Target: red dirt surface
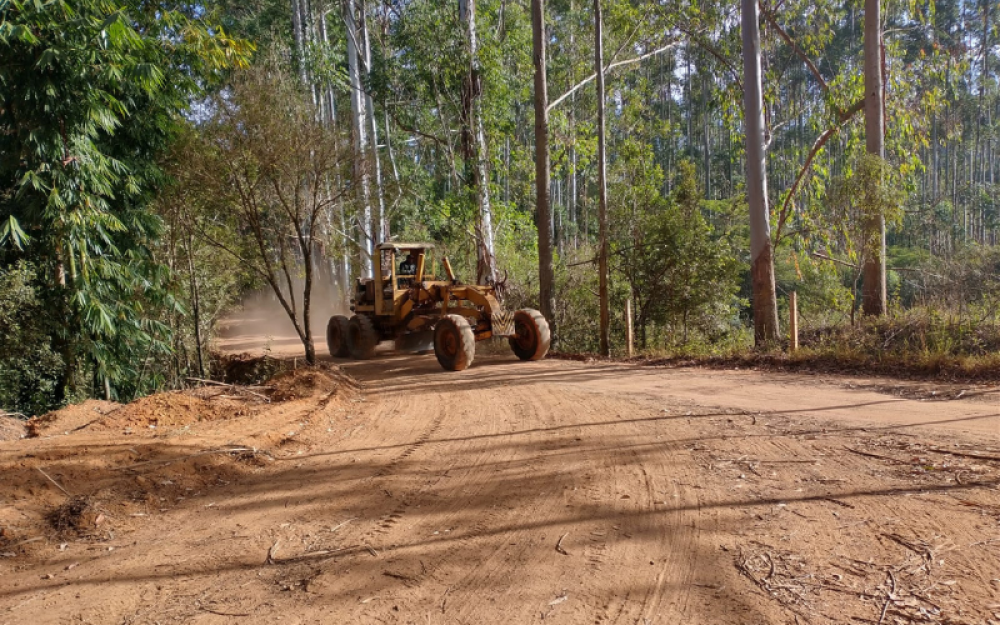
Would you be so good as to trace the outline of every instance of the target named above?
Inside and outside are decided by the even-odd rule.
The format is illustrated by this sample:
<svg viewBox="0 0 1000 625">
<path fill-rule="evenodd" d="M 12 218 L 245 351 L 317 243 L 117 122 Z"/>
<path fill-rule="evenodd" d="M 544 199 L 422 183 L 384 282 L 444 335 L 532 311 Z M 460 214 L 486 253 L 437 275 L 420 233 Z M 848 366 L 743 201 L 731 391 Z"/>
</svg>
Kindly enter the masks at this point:
<svg viewBox="0 0 1000 625">
<path fill-rule="evenodd" d="M 27 435 L 27 429 L 23 420 L 10 416 L 0 415 L 0 441 L 19 440 Z"/>
<path fill-rule="evenodd" d="M 948 402 L 905 399 L 889 393 L 881 380 L 553 361 L 521 363 L 508 356 L 481 357 L 463 373 L 441 372 L 433 356 L 383 356 L 367 363 L 340 363 L 353 380 L 335 368 L 303 369 L 277 377 L 257 396 L 228 387 L 156 396 L 113 411 L 75 432 L 55 414 L 41 438 L 0 442 L 0 623 L 530 623 L 872 623 L 1000 623 L 1000 409 L 995 388 L 979 387 Z"/>
</svg>

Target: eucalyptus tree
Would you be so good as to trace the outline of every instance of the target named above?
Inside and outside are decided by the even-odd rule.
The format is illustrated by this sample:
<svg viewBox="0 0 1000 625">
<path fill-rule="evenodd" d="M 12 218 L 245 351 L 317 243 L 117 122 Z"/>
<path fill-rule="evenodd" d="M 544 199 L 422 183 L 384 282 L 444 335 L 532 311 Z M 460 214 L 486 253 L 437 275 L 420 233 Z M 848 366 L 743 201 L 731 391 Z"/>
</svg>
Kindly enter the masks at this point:
<svg viewBox="0 0 1000 625">
<path fill-rule="evenodd" d="M 469 69 L 463 84 L 462 105 L 462 132 L 463 154 L 466 164 L 467 178 L 476 196 L 478 208 L 475 230 L 477 263 L 476 274 L 478 284 L 494 283 L 497 278 L 496 272 L 492 210 L 490 199 L 487 144 L 482 116 L 481 98 L 483 93 L 476 28 L 476 0 L 459 0 L 459 15 L 465 29 L 468 45 Z"/>
<path fill-rule="evenodd" d="M 603 55 L 603 18 L 600 0 L 594 0 L 594 71 L 596 78 L 597 124 L 598 158 L 597 162 L 598 192 L 598 221 L 599 225 L 598 246 L 599 298 L 599 346 L 601 355 L 610 357 L 610 310 L 608 253 L 609 253 L 607 201 L 607 170 L 605 104 L 605 75 Z"/>
<path fill-rule="evenodd" d="M 770 217 L 768 207 L 765 132 L 761 75 L 761 59 L 757 0 L 741 0 L 741 21 L 743 48 L 743 62 L 744 122 L 746 130 L 746 163 L 747 197 L 750 214 L 750 232 L 751 272 L 755 337 L 759 345 L 777 340 L 779 331 L 775 293 L 773 250 L 770 232 Z"/>
<path fill-rule="evenodd" d="M 546 48 L 545 5 L 544 0 L 531 0 L 534 79 L 535 177 L 536 196 L 535 209 L 535 221 L 538 233 L 539 279 L 539 304 L 541 313 L 548 319 L 554 340 L 557 335 L 554 316 L 555 306 L 555 285 L 553 261 L 553 245 L 550 194 L 551 177 L 549 152 L 548 97 Z"/>
<path fill-rule="evenodd" d="M 347 57 L 354 151 L 353 178 L 356 182 L 355 189 L 356 199 L 361 206 L 361 215 L 359 221 L 362 243 L 360 253 L 360 260 L 363 273 L 369 277 L 374 277 L 374 265 L 375 247 L 380 229 L 381 219 L 373 209 L 373 200 L 371 188 L 369 135 L 370 127 L 367 121 L 368 111 L 362 77 L 362 60 L 363 50 L 359 42 L 362 40 L 356 17 L 355 0 L 342 0 L 343 19 L 346 33 Z"/>
<path fill-rule="evenodd" d="M 881 0 L 865 0 L 864 45 L 865 127 L 867 153 L 881 158 L 885 157 L 884 98 L 882 67 L 882 49 Z M 886 260 L 885 256 L 886 236 L 885 215 L 878 213 L 866 216 L 865 238 L 864 293 L 863 306 L 864 312 L 869 315 L 884 315 L 887 309 L 886 272 Z"/>
</svg>

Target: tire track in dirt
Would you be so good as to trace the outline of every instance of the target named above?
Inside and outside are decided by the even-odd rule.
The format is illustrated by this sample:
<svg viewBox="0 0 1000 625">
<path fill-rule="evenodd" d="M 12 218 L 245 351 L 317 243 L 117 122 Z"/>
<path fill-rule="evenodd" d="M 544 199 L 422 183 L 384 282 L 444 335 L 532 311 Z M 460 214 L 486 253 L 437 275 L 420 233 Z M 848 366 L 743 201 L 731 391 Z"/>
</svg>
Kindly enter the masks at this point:
<svg viewBox="0 0 1000 625">
<path fill-rule="evenodd" d="M 58 604 L 60 616 L 101 614 L 100 622 L 225 621 L 204 609 L 247 614 L 248 624 L 354 622 L 504 623 L 545 622 L 604 625 L 791 622 L 806 609 L 816 625 L 857 616 L 877 623 L 890 584 L 883 567 L 894 566 L 901 592 L 926 590 L 943 605 L 970 596 L 983 605 L 964 603 L 965 616 L 982 615 L 990 585 L 1000 569 L 993 545 L 1000 507 L 993 487 L 948 489 L 949 479 L 977 482 L 994 474 L 974 467 L 957 474 L 938 456 L 912 462 L 901 432 L 840 426 L 822 417 L 851 410 L 852 402 L 889 409 L 841 389 L 820 389 L 830 395 L 812 403 L 820 413 L 792 407 L 750 415 L 733 405 L 715 373 L 646 371 L 628 378 L 629 369 L 554 362 L 522 363 L 488 357 L 460 374 L 440 372 L 432 358 L 358 362 L 347 368 L 363 381 L 365 395 L 336 414 L 314 415 L 277 460 L 250 477 L 213 491 L 211 500 L 192 499 L 155 518 L 128 543 L 100 556 L 102 572 L 85 562 L 85 579 L 38 583 L 46 563 L 30 564 L 13 576 L 24 586 L 0 602 L 1 609 L 35 598 L 9 618 L 28 623 Z M 889 603 L 887 622 L 907 609 L 901 600 Z M 75 592 L 97 611 L 85 612 L 70 599 Z M 843 451 L 846 446 L 877 455 L 871 458 Z M 686 395 L 674 397 L 676 382 L 687 384 Z M 748 559 L 755 568 L 744 573 L 737 567 Z M 274 546 L 273 564 L 262 564 Z M 956 624 L 970 620 L 950 612 Z"/>
<path fill-rule="evenodd" d="M 434 396 L 415 403 L 425 406 L 439 406 L 438 415 L 427 430 L 372 478 L 370 488 L 380 488 L 393 493 L 392 498 L 401 503 L 379 517 L 376 527 L 363 534 L 362 540 L 373 544 L 385 561 L 381 566 L 383 575 L 399 580 L 405 588 L 417 587 L 427 581 L 447 582 L 447 574 L 437 571 L 443 564 L 446 568 L 466 543 L 489 529 L 493 515 L 489 510 L 479 516 L 472 527 L 445 538 L 441 533 L 450 526 L 464 524 L 470 508 L 481 509 L 482 502 L 490 498 L 481 493 L 492 481 L 474 478 L 483 465 L 505 461 L 511 454 L 497 455 L 492 447 L 473 437 L 464 440 L 441 443 L 434 440 L 435 435 L 447 424 L 476 427 L 475 423 L 468 423 L 462 410 L 450 409 L 446 406 L 462 406 L 462 398 L 452 398 L 446 402 L 440 397 Z M 418 542 L 423 551 L 418 567 L 409 561 L 410 553 L 418 549 L 402 543 L 401 535 L 410 542 Z M 509 402 L 499 396 L 493 406 L 501 410 L 494 412 L 494 423 L 497 414 L 510 415 L 511 411 L 503 407 Z M 461 497 L 448 496 L 444 484 L 462 489 Z M 419 507 L 419 515 L 407 523 L 403 522 L 407 512 Z M 350 594 L 349 589 L 331 587 L 330 591 L 339 594 Z M 426 414 L 419 412 L 410 416 L 416 420 L 424 419 Z M 450 545 L 442 551 L 433 551 L 444 543 Z M 427 538 L 433 535 L 442 536 L 436 539 Z M 486 434 L 497 435 L 495 429 Z"/>
<path fill-rule="evenodd" d="M 543 469 L 543 460 L 536 454 L 532 454 L 516 431 L 497 440 L 497 444 L 507 450 L 500 456 L 489 454 L 490 464 L 497 467 L 492 474 L 468 475 L 479 482 L 479 501 L 497 501 L 467 533 L 447 551 L 443 560 L 451 560 L 464 551 L 475 549 L 481 555 L 474 564 L 463 568 L 461 563 L 452 564 L 454 579 L 449 582 L 441 601 L 446 601 L 449 595 L 454 598 L 449 607 L 448 615 L 459 622 L 475 618 L 474 613 L 483 607 L 477 598 L 485 588 L 504 588 L 512 581 L 498 578 L 509 577 L 509 571 L 528 568 L 528 552 L 538 549 L 536 541 L 524 536 L 517 536 L 521 531 L 513 517 L 544 518 L 545 510 L 539 508 L 535 499 L 526 506 L 517 492 L 517 501 L 509 501 L 511 497 L 503 476 L 505 464 L 517 478 L 518 472 L 524 476 L 533 474 Z M 522 430 L 543 427 L 545 404 L 537 393 L 527 393 L 519 389 L 506 398 L 504 403 L 517 399 L 515 406 L 522 408 L 513 426 Z M 513 622 L 523 622 L 527 615 L 512 613 L 513 606 L 506 606 L 505 610 Z M 454 504 L 458 510 L 466 506 L 467 501 Z M 516 548 L 505 550 L 504 546 Z"/>
</svg>

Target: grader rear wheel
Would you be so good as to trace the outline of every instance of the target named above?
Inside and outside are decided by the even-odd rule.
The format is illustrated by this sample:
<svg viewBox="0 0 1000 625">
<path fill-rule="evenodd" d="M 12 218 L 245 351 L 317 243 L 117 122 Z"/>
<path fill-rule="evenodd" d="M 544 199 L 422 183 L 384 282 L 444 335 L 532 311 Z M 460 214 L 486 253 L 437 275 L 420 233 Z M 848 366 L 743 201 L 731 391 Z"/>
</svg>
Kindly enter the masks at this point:
<svg viewBox="0 0 1000 625">
<path fill-rule="evenodd" d="M 447 315 L 436 323 L 434 334 L 434 351 L 439 362 L 445 370 L 458 371 L 464 370 L 473 362 L 475 355 L 475 336 L 469 323 L 465 317 L 458 315 Z"/>
<path fill-rule="evenodd" d="M 351 356 L 356 359 L 365 360 L 373 358 L 375 354 L 375 349 L 378 343 L 378 335 L 371 319 L 366 316 L 360 315 L 354 315 L 351 319 L 348 326 L 348 342 Z"/>
<path fill-rule="evenodd" d="M 547 354 L 551 341 L 551 332 L 547 321 L 539 311 L 532 309 L 522 309 L 515 312 L 514 319 L 515 335 L 509 339 L 509 343 L 514 353 L 522 360 L 539 360 Z"/>
<path fill-rule="evenodd" d="M 331 357 L 338 358 L 346 358 L 350 353 L 350 348 L 348 343 L 349 321 L 347 317 L 341 315 L 337 315 L 330 318 L 327 328 L 326 335 L 328 349 Z"/>
</svg>

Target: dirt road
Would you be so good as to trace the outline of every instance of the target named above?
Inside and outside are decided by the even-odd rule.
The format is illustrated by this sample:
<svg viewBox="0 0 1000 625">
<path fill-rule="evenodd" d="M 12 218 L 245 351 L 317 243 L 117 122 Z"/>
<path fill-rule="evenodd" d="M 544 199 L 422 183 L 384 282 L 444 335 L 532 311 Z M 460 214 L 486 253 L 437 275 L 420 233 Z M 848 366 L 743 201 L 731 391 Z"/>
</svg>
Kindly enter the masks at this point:
<svg viewBox="0 0 1000 625">
<path fill-rule="evenodd" d="M 881 382 L 752 372 L 654 368 L 559 361 L 520 363 L 507 356 L 482 357 L 465 373 L 443 373 L 432 356 L 384 356 L 367 363 L 341 363 L 361 387 L 255 408 L 252 427 L 228 420 L 159 427 L 155 447 L 142 447 L 144 432 L 78 430 L 63 436 L 54 425 L 42 438 L 0 442 L 0 475 L 18 476 L 18 487 L 0 484 L 0 528 L 11 528 L 0 558 L 0 623 L 595 623 L 1000 623 L 1000 404 L 987 389 L 970 390 L 955 401 L 915 401 L 878 391 Z M 66 535 L 29 523 L 66 498 L 55 486 L 74 494 L 141 491 L 128 508 L 103 504 L 110 530 Z M 257 449 L 248 462 L 231 454 L 198 455 L 222 449 Z M 97 455 L 121 459 L 94 470 Z"/>
</svg>

